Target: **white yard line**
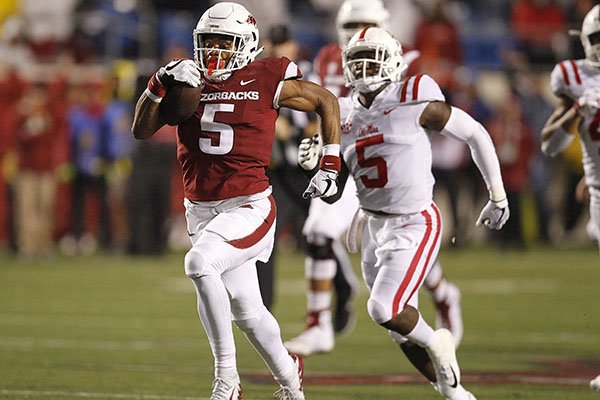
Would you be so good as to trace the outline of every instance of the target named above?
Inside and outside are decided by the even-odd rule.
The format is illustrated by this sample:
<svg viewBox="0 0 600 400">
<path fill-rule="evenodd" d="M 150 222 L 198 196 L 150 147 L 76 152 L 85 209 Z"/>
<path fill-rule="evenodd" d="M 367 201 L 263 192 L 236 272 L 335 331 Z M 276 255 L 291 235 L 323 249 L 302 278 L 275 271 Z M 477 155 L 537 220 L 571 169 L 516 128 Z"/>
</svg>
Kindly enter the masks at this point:
<svg viewBox="0 0 600 400">
<path fill-rule="evenodd" d="M 37 348 L 70 349 L 109 350 L 117 350 L 115 351 L 125 350 L 146 351 L 156 349 L 189 349 L 198 347 L 197 343 L 186 341 L 175 342 L 163 341 L 125 341 L 121 342 L 117 341 L 93 341 L 73 339 L 32 338 L 30 337 L 0 337 L 0 347 L 14 349 L 29 350 Z"/>
<path fill-rule="evenodd" d="M 55 397 L 57 396 L 71 398 L 102 399 L 135 400 L 208 400 L 208 397 L 189 397 L 146 394 L 138 394 L 104 393 L 82 392 L 54 391 L 18 390 L 0 389 L 0 397 L 6 396 L 19 397 Z"/>
</svg>

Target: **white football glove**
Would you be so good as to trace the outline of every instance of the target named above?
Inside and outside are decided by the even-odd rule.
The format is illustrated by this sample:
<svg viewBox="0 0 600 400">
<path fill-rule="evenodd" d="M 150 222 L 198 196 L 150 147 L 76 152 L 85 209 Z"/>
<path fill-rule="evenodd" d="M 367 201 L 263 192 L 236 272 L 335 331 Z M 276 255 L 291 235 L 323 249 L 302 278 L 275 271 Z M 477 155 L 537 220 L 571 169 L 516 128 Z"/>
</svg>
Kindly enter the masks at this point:
<svg viewBox="0 0 600 400">
<path fill-rule="evenodd" d="M 156 76 L 162 85 L 168 87 L 179 84 L 187 84 L 193 87 L 197 87 L 203 84 L 200 71 L 194 61 L 189 59 L 178 59 L 170 62 L 166 65 L 160 68 L 156 74 Z"/>
<path fill-rule="evenodd" d="M 298 150 L 298 165 L 303 169 L 308 171 L 312 171 L 318 165 L 320 156 L 322 152 L 323 142 L 320 133 L 316 132 L 311 138 L 304 138 L 300 143 Z"/>
<path fill-rule="evenodd" d="M 510 212 L 507 199 L 496 202 L 491 200 L 490 199 L 481 212 L 476 224 L 477 227 L 481 226 L 482 224 L 491 229 L 500 230 L 509 218 Z"/>
<path fill-rule="evenodd" d="M 337 180 L 338 172 L 326 169 L 319 169 L 315 175 L 312 178 L 303 194 L 303 198 L 329 197 L 335 195 L 338 189 Z"/>
</svg>

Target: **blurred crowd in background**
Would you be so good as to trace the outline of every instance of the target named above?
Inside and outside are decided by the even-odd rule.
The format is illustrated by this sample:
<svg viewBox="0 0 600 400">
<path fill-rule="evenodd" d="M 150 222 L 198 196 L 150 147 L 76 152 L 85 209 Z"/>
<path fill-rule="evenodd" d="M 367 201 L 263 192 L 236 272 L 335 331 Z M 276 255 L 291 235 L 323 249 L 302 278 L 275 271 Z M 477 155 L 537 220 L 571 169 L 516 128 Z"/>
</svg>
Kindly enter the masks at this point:
<svg viewBox="0 0 600 400">
<path fill-rule="evenodd" d="M 134 103 L 153 71 L 173 58 L 192 57 L 192 31 L 200 15 L 215 2 L 204 0 L 1 0 L 0 5 L 0 247 L 27 258 L 46 257 L 58 251 L 68 254 L 89 254 L 98 251 L 138 254 L 156 254 L 189 246 L 183 216 L 181 178 L 176 162 L 176 128 L 166 126 L 149 141 L 134 141 L 130 132 Z M 504 230 L 494 236 L 474 229 L 475 214 L 487 197 L 465 145 L 435 135 L 433 160 L 437 184 L 436 195 L 445 215 L 447 245 L 459 246 L 474 242 L 495 242 L 500 246 L 524 249 L 533 244 L 581 243 L 588 240 L 583 227 L 587 221 L 587 206 L 577 199 L 575 188 L 582 175 L 581 156 L 577 141 L 557 160 L 542 156 L 539 142 L 540 130 L 555 105 L 549 86 L 549 73 L 558 60 L 585 58 L 578 36 L 569 35 L 569 29 L 580 29 L 584 15 L 598 2 L 589 0 L 383 0 L 392 14 L 390 29 L 406 48 L 421 51 L 414 68 L 431 75 L 442 87 L 449 102 L 468 111 L 489 129 L 498 153 L 511 206 L 511 218 Z M 243 4 L 256 16 L 267 55 L 287 55 L 299 64 L 305 76 L 310 76 L 311 62 L 321 46 L 337 40 L 334 21 L 342 0 L 243 0 Z M 270 172 L 275 189 L 280 191 L 278 234 L 295 246 L 303 246 L 300 230 L 309 205 L 300 195 L 306 184 L 296 167 L 296 147 L 303 136 L 314 133 L 314 122 L 304 114 L 281 112 Z"/>
</svg>

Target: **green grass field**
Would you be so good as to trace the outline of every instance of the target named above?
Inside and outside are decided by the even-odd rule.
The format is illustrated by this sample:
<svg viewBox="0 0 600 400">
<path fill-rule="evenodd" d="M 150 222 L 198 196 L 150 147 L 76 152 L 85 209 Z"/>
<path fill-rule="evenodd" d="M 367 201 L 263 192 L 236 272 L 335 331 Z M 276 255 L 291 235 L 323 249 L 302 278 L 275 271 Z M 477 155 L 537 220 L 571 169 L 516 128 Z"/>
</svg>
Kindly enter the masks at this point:
<svg viewBox="0 0 600 400">
<path fill-rule="evenodd" d="M 96 256 L 89 258 L 59 258 L 37 263 L 28 263 L 0 254 L 0 399 L 66 399 L 171 400 L 208 399 L 212 380 L 212 359 L 204 333 L 196 314 L 195 295 L 191 284 L 183 274 L 182 253 L 158 258 L 133 258 L 118 256 Z M 501 252 L 495 249 L 444 250 L 441 257 L 447 276 L 462 289 L 466 335 L 458 352 L 464 383 L 479 399 L 600 399 L 600 394 L 589 391 L 588 381 L 600 372 L 600 259 L 594 247 L 573 250 L 537 249 L 526 252 Z M 414 371 L 384 330 L 371 322 L 366 313 L 364 288 L 356 303 L 358 321 L 356 329 L 349 335 L 339 339 L 333 353 L 306 358 L 306 399 L 332 400 L 351 399 L 436 399 L 440 398 Z M 283 249 L 279 257 L 277 295 L 274 313 L 281 324 L 283 338 L 291 338 L 303 327 L 304 301 L 303 258 Z M 259 357 L 237 331 L 238 362 L 246 399 L 268 399 L 276 389 Z M 421 294 L 422 309 L 428 320 L 433 321 L 431 303 L 427 294 Z"/>
</svg>

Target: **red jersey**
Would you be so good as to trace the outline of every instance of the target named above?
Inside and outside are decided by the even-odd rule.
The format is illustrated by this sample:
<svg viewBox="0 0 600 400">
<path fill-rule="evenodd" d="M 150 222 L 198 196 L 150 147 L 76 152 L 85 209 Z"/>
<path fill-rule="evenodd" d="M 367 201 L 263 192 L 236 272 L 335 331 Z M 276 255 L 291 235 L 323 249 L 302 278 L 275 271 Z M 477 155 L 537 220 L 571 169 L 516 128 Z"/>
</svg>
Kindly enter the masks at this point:
<svg viewBox="0 0 600 400">
<path fill-rule="evenodd" d="M 206 85 L 203 89 L 199 106 L 193 116 L 178 126 L 177 133 L 177 156 L 183 171 L 184 196 L 193 201 L 212 201 L 253 194 L 266 190 L 270 184 L 265 172 L 269 164 L 274 137 L 275 121 L 278 115 L 278 98 L 281 84 L 284 80 L 301 78 L 302 74 L 295 63 L 284 57 L 255 61 L 235 72 L 226 81 L 215 83 L 205 80 Z"/>
<path fill-rule="evenodd" d="M 315 76 L 315 81 L 322 86 L 331 92 L 337 97 L 344 97 L 349 94 L 350 88 L 346 87 L 343 75 L 342 60 L 342 51 L 338 43 L 331 43 L 322 47 L 315 58 L 313 67 Z"/>
</svg>

